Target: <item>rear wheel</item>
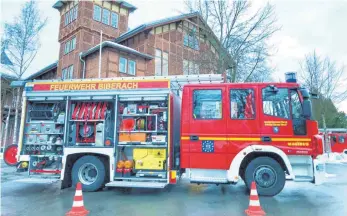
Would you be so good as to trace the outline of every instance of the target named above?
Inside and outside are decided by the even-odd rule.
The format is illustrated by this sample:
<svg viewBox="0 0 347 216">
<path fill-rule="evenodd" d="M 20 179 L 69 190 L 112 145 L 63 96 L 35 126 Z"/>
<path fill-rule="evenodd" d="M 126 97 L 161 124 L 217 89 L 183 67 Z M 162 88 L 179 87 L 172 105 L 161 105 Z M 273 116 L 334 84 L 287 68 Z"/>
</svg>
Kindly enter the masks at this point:
<svg viewBox="0 0 347 216">
<path fill-rule="evenodd" d="M 279 163 L 275 160 L 271 158 L 267 157 L 258 157 L 251 161 L 246 168 L 245 173 L 245 182 L 248 188 L 250 188 L 252 181 L 256 182 L 258 194 L 264 196 L 274 196 L 281 192 L 284 187 L 285 183 L 285 174 L 283 169 Z"/>
<path fill-rule="evenodd" d="M 4 162 L 9 166 L 17 166 L 19 163 L 16 158 L 18 147 L 18 145 L 14 144 L 7 146 L 4 151 L 3 156 Z"/>
<path fill-rule="evenodd" d="M 106 175 L 105 167 L 102 161 L 97 157 L 88 155 L 89 156 L 84 156 L 78 159 L 74 164 L 72 170 L 72 181 L 73 185 L 75 185 L 79 182 L 81 182 L 83 191 L 96 191 L 100 189 L 103 185 L 105 181 Z"/>
</svg>

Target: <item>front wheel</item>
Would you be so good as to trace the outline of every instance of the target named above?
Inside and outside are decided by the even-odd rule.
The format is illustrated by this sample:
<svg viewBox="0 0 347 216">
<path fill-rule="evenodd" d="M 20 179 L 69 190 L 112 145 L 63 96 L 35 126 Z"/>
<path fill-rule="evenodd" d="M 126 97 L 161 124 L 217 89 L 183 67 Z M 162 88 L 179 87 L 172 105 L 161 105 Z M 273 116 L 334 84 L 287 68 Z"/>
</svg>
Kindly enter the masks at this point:
<svg viewBox="0 0 347 216">
<path fill-rule="evenodd" d="M 256 182 L 258 194 L 262 196 L 274 196 L 281 192 L 284 187 L 285 183 L 285 173 L 283 169 L 279 163 L 275 160 L 269 157 L 258 157 L 251 161 L 246 168 L 245 173 L 245 182 L 248 188 L 250 188 L 252 181 Z"/>
<path fill-rule="evenodd" d="M 81 182 L 83 191 L 96 191 L 100 189 L 103 185 L 105 181 L 106 175 L 105 167 L 102 161 L 97 157 L 88 155 L 89 156 L 84 156 L 78 159 L 74 164 L 72 170 L 72 181 L 73 185 L 75 185 L 79 182 Z"/>
</svg>

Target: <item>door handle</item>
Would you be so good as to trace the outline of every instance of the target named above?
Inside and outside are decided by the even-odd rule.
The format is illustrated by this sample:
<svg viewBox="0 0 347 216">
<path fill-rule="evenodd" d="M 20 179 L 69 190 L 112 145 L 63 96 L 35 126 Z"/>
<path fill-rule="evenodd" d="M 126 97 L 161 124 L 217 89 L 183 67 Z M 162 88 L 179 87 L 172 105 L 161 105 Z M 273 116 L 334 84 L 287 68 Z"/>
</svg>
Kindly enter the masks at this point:
<svg viewBox="0 0 347 216">
<path fill-rule="evenodd" d="M 193 141 L 198 141 L 199 139 L 199 137 L 197 136 L 190 136 L 190 140 Z"/>
<path fill-rule="evenodd" d="M 263 136 L 262 138 L 261 136 L 261 140 L 264 142 L 271 142 L 271 137 L 267 136 Z"/>
</svg>

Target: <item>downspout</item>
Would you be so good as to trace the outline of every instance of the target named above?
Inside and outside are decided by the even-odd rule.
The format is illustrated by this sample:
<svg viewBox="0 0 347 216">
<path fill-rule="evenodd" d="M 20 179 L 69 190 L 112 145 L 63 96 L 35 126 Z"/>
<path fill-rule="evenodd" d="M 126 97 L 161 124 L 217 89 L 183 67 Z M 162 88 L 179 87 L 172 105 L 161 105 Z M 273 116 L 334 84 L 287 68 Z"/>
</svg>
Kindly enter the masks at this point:
<svg viewBox="0 0 347 216">
<path fill-rule="evenodd" d="M 82 59 L 82 51 L 79 55 L 81 63 L 82 62 L 83 62 L 82 75 L 82 79 L 85 79 L 85 60 Z"/>
</svg>

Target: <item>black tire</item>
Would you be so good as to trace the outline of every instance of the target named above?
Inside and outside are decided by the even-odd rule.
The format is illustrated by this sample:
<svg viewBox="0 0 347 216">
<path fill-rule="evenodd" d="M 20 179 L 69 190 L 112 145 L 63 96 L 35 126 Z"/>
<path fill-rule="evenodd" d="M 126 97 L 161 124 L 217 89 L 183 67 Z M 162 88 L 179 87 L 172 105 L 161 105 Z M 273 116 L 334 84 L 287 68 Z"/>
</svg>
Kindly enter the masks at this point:
<svg viewBox="0 0 347 216">
<path fill-rule="evenodd" d="M 105 167 L 103 163 L 98 156 L 91 156 L 87 155 L 89 156 L 84 156 L 78 159 L 74 164 L 72 170 L 72 182 L 74 187 L 78 182 L 82 182 L 82 190 L 84 191 L 91 192 L 96 191 L 103 187 L 105 180 L 106 176 L 106 172 Z M 97 174 L 94 181 L 92 181 L 88 184 L 86 184 L 86 181 L 80 178 L 79 173 L 81 170 L 81 168 L 86 166 L 92 164 L 91 166 L 94 166 L 93 172 L 95 173 L 95 169 Z"/>
<path fill-rule="evenodd" d="M 257 186 L 257 191 L 260 196 L 274 196 L 281 192 L 284 187 L 285 183 L 285 173 L 283 169 L 279 163 L 275 160 L 269 157 L 260 157 L 253 159 L 247 166 L 245 172 L 245 183 L 249 190 L 250 190 L 252 181 L 255 181 Z M 275 179 L 271 185 L 267 187 L 264 187 L 264 185 L 259 185 L 256 180 L 254 180 L 255 175 L 257 170 L 258 170 L 263 168 L 270 170 L 269 169 L 275 174 L 273 179 Z M 263 182 L 271 182 L 269 181 L 263 180 L 265 181 Z"/>
</svg>

